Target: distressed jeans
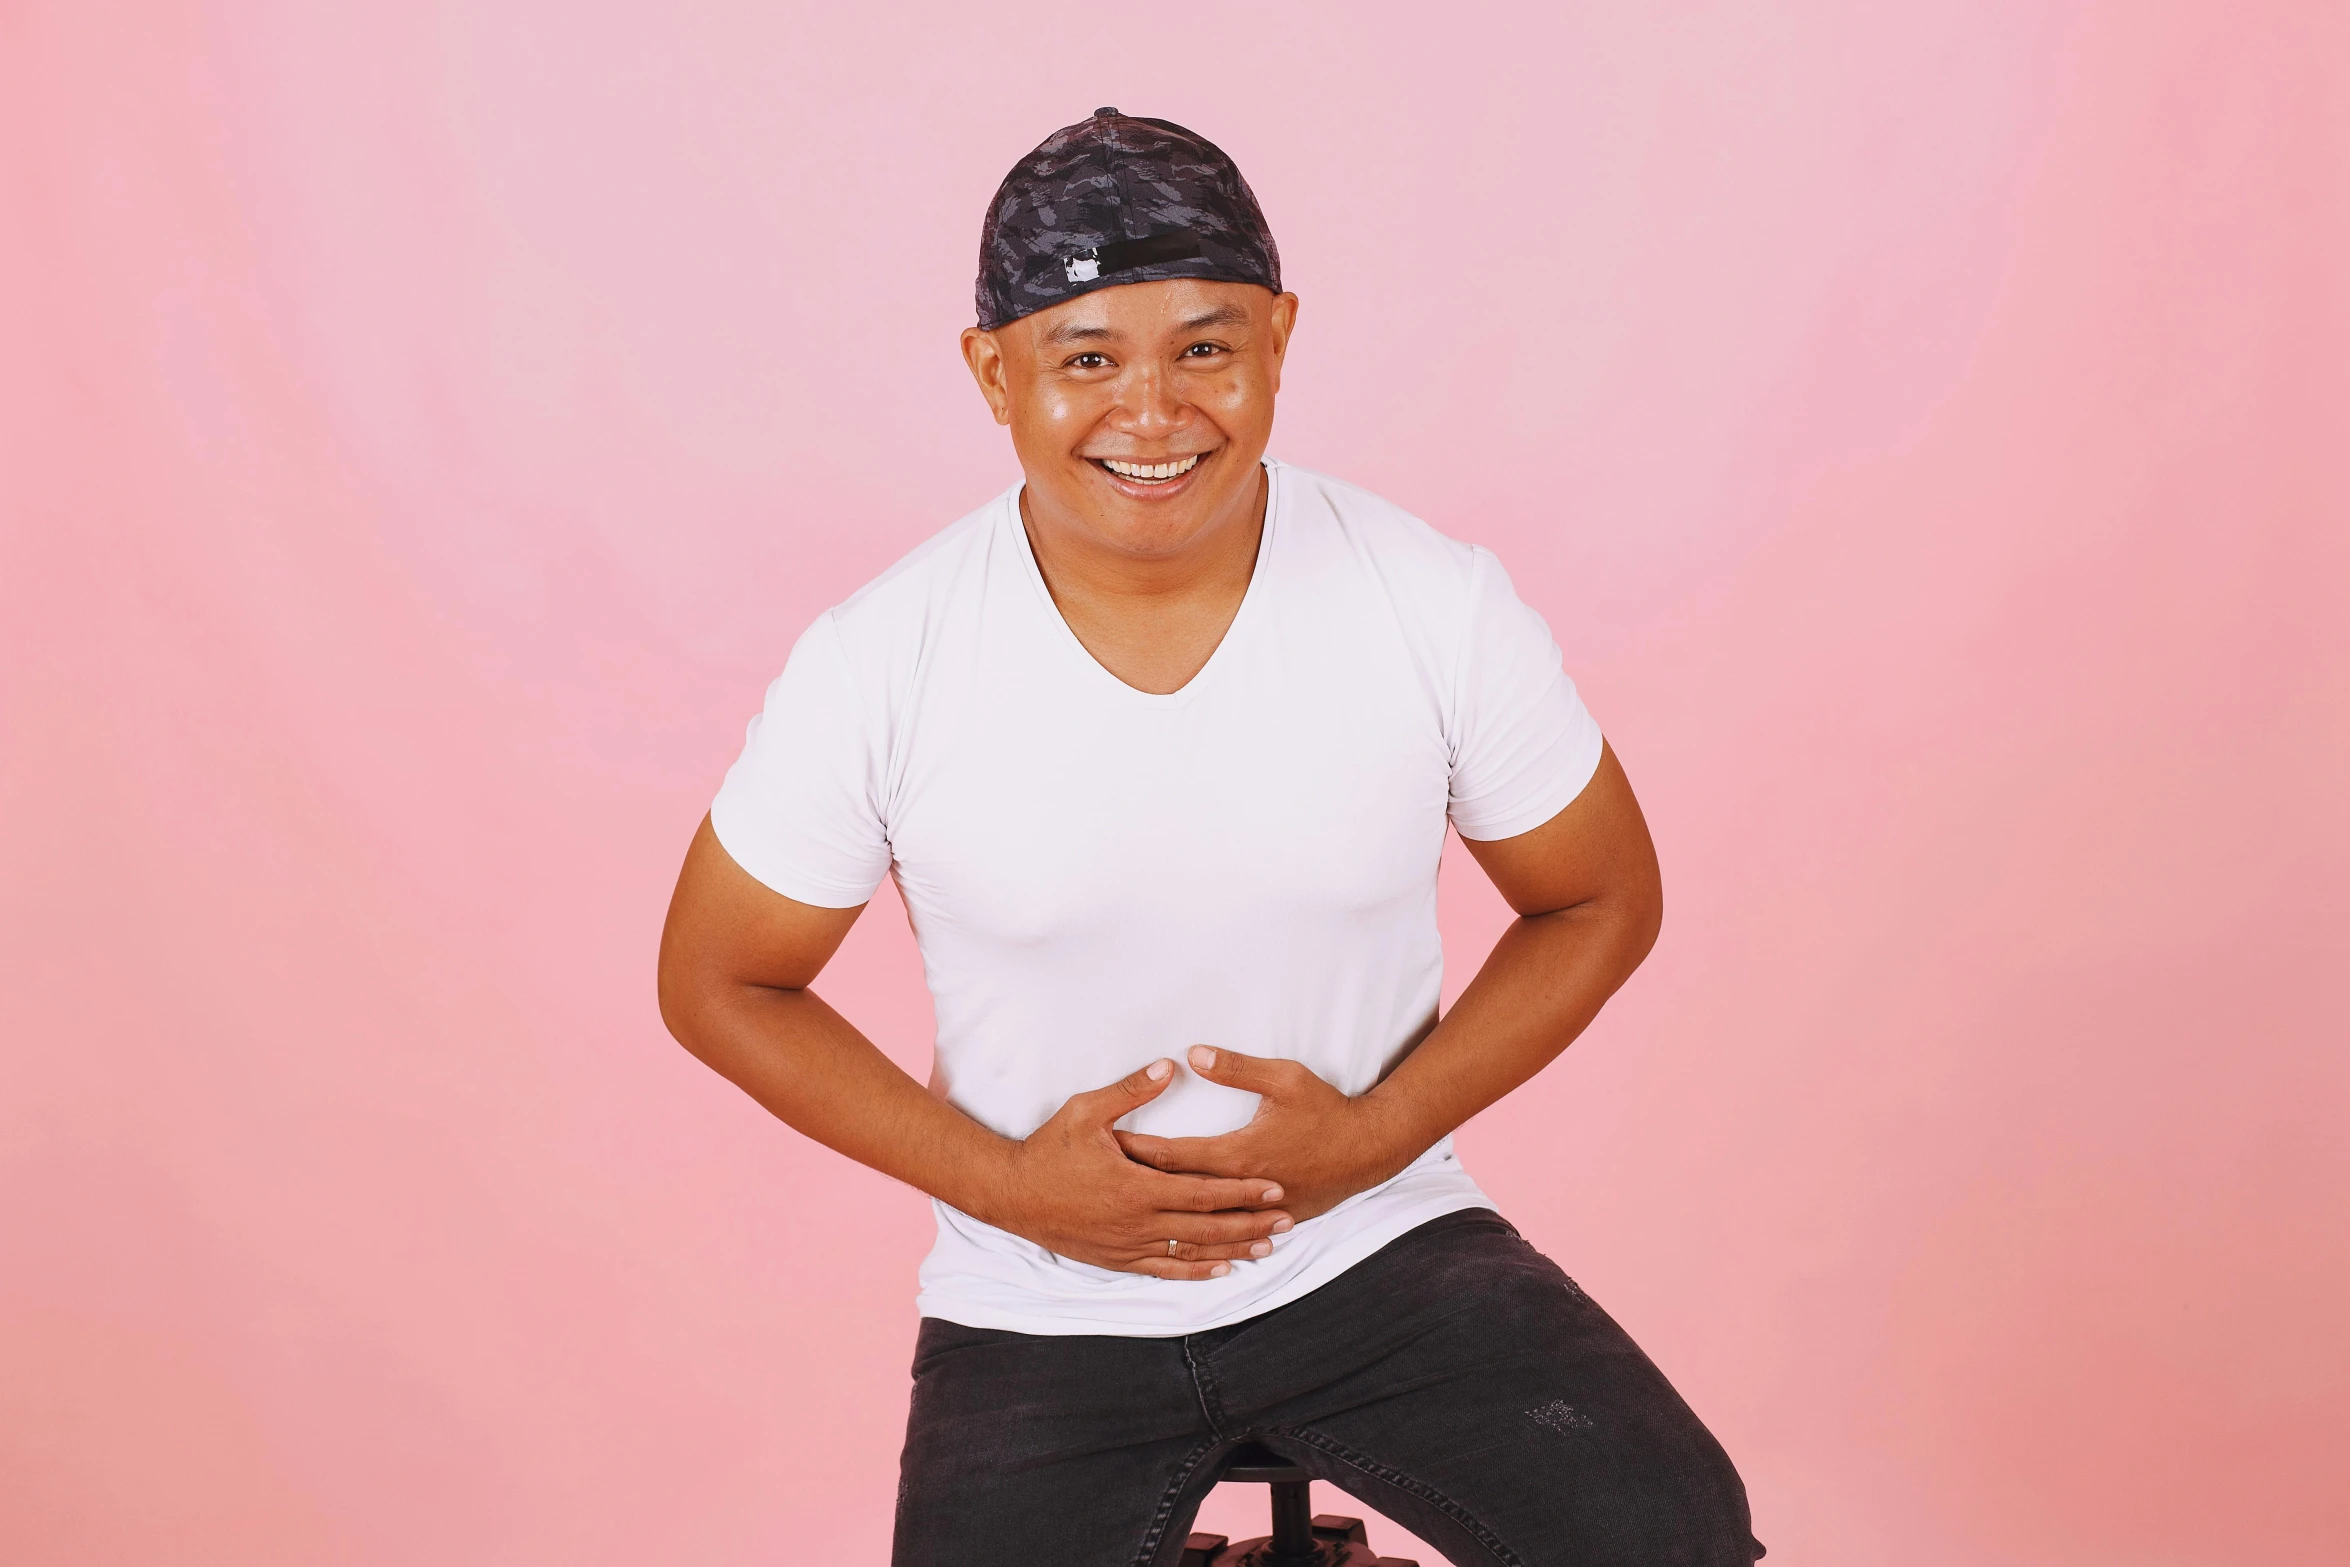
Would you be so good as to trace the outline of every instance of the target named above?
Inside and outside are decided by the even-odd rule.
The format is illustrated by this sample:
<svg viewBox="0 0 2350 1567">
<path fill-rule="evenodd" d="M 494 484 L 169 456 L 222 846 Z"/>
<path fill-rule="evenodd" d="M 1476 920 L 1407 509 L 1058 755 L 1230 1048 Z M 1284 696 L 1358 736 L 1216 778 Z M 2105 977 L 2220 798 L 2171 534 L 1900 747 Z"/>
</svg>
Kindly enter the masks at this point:
<svg viewBox="0 0 2350 1567">
<path fill-rule="evenodd" d="M 1253 1441 L 1348 1492 L 1442 1550 L 1456 1567 L 1744 1567 L 1759 1556 L 1742 1483 L 1724 1451 L 1653 1364 L 1605 1312 L 1496 1213 L 1480 1209 L 1448 1214 L 1412 1230 L 1320 1290 L 1239 1324 L 1176 1338 L 1026 1335 L 926 1319 L 920 1330 L 896 1524 L 894 1567 L 1173 1567 L 1222 1454 Z"/>
</svg>

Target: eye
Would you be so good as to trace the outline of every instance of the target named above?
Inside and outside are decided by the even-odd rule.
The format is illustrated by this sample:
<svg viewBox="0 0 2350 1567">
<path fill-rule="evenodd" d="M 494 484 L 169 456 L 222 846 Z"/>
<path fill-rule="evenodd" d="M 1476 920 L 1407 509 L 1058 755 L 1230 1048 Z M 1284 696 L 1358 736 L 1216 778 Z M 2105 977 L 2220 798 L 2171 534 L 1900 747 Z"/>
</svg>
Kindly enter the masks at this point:
<svg viewBox="0 0 2350 1567">
<path fill-rule="evenodd" d="M 1184 352 L 1183 357 L 1190 358 L 1202 358 L 1213 357 L 1225 352 L 1224 345 L 1208 342 L 1191 344 Z"/>
<path fill-rule="evenodd" d="M 1099 352 L 1087 351 L 1074 356 L 1068 361 L 1069 367 L 1084 370 L 1090 370 L 1108 367 L 1110 362 L 1107 356 Z"/>
</svg>

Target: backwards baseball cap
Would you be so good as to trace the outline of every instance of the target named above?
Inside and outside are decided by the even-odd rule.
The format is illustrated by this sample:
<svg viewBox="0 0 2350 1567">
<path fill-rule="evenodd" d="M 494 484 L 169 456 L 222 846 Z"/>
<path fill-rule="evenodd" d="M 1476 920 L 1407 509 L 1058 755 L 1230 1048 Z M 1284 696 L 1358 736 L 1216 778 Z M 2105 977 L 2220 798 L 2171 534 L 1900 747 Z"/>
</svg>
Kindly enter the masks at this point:
<svg viewBox="0 0 2350 1567">
<path fill-rule="evenodd" d="M 1172 122 L 1126 116 L 1104 107 L 1087 120 L 1057 131 L 1015 165 L 999 187 L 983 226 L 976 294 L 978 325 L 988 330 L 1096 289 L 1140 282 L 1194 278 L 1257 284 L 1280 293 L 1278 252 L 1253 193 L 1230 158 L 1209 141 Z"/>
</svg>

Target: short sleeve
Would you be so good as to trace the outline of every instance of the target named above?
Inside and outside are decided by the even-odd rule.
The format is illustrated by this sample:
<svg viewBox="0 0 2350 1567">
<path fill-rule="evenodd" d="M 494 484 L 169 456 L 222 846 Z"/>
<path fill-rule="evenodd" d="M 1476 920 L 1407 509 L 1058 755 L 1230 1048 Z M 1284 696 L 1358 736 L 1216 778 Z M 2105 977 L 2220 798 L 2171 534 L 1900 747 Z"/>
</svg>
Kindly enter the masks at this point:
<svg viewBox="0 0 2350 1567">
<path fill-rule="evenodd" d="M 847 908 L 866 903 L 889 868 L 890 850 L 877 802 L 880 748 L 871 732 L 837 626 L 828 612 L 802 636 L 747 729 L 745 744 L 711 807 L 712 828 L 729 855 L 758 881 L 789 898 L 820 907 Z"/>
<path fill-rule="evenodd" d="M 1603 743 L 1601 732 L 1563 670 L 1561 654 L 1541 616 L 1519 600 L 1497 558 L 1482 548 L 1474 550 L 1469 615 L 1457 671 L 1450 748 L 1450 817 L 1464 839 L 1491 840 L 1512 837 L 1541 825 L 1574 800 L 1596 771 Z"/>
</svg>

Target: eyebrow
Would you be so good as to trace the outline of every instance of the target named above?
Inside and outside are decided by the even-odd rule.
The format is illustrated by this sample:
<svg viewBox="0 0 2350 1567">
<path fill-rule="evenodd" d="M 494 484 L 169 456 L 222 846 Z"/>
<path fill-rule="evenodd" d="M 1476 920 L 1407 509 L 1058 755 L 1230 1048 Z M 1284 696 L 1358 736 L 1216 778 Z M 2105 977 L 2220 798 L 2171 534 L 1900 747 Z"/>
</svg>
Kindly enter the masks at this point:
<svg viewBox="0 0 2350 1567">
<path fill-rule="evenodd" d="M 1047 330 L 1042 339 L 1046 344 L 1056 346 L 1112 339 L 1120 335 L 1106 326 L 1066 322 Z M 1250 318 L 1246 308 L 1233 304 L 1222 304 L 1179 322 L 1179 329 L 1187 332 L 1222 326 L 1245 325 Z"/>
<path fill-rule="evenodd" d="M 1182 330 L 1191 331 L 1218 326 L 1243 325 L 1249 321 L 1249 312 L 1241 306 L 1227 303 L 1186 319 L 1181 324 Z"/>
</svg>

